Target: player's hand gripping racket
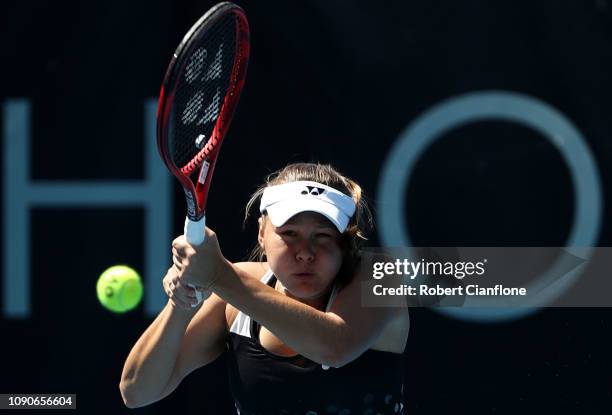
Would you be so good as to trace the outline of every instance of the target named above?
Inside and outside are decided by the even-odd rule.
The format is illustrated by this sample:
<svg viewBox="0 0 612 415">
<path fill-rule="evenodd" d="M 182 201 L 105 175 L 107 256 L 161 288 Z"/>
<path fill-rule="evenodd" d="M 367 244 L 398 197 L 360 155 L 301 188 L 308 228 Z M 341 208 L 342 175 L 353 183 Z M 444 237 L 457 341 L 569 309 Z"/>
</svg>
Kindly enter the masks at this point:
<svg viewBox="0 0 612 415">
<path fill-rule="evenodd" d="M 250 47 L 248 22 L 244 11 L 234 3 L 224 2 L 216 5 L 203 15 L 187 33 L 176 50 L 167 69 L 160 92 L 157 114 L 157 143 L 160 154 L 167 168 L 180 182 L 185 192 L 187 203 L 187 215 L 184 232 L 188 242 L 194 246 L 205 242 L 205 207 L 214 169 L 221 145 L 230 125 L 245 79 Z M 209 296 L 211 292 L 196 291 L 198 303 Z"/>
</svg>

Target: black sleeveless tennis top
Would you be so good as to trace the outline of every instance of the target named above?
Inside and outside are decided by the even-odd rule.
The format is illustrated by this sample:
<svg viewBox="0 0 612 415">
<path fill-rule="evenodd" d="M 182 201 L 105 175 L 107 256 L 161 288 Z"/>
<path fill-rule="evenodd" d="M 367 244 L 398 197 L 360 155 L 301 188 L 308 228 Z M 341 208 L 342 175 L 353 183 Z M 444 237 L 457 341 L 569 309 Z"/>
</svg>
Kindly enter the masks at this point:
<svg viewBox="0 0 612 415">
<path fill-rule="evenodd" d="M 348 415 L 404 414 L 403 386 L 404 382 L 404 360 L 402 354 L 369 350 L 347 365 L 326 370 L 319 364 L 300 355 L 285 357 L 269 353 L 259 342 L 260 325 L 245 314 L 239 312 L 230 329 L 228 341 L 228 364 L 230 384 L 238 415 L 325 415 L 329 414 Z M 261 280 L 273 287 L 277 278 L 269 271 Z M 335 288 L 328 304 L 328 309 L 335 295 Z"/>
</svg>

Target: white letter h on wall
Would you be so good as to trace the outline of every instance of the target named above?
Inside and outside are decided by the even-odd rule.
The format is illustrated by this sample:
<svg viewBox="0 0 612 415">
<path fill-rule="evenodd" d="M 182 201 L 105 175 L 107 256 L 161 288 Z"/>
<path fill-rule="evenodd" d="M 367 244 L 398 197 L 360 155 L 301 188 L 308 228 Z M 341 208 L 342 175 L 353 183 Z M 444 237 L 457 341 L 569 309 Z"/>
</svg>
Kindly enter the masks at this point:
<svg viewBox="0 0 612 415">
<path fill-rule="evenodd" d="M 156 100 L 148 99 L 144 105 L 145 180 L 116 182 L 108 181 L 76 182 L 72 181 L 30 181 L 30 141 L 31 113 L 30 102 L 25 99 L 6 100 L 3 107 L 3 167 L 4 195 L 3 202 L 4 222 L 3 317 L 8 318 L 28 318 L 31 313 L 30 254 L 30 212 L 33 207 L 122 207 L 137 206 L 145 208 L 144 247 L 145 310 L 147 314 L 154 315 L 162 308 L 165 300 L 160 281 L 170 261 L 169 244 L 171 237 L 172 190 L 170 176 L 158 157 L 155 146 Z M 95 299 L 94 282 L 92 278 L 92 292 L 82 293 Z"/>
</svg>

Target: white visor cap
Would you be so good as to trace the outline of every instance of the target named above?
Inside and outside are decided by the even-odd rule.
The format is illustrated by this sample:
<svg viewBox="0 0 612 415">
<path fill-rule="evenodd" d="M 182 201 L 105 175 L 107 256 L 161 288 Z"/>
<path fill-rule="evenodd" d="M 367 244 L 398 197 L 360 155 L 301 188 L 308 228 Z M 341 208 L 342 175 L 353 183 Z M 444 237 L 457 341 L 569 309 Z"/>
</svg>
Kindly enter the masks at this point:
<svg viewBox="0 0 612 415">
<path fill-rule="evenodd" d="M 333 188 L 316 182 L 306 181 L 297 181 L 266 187 L 263 193 L 260 206 L 260 213 L 266 212 L 274 226 L 281 226 L 292 217 L 301 212 L 310 211 L 322 214 L 334 224 L 341 234 L 345 231 L 356 208 L 354 199 Z"/>
</svg>

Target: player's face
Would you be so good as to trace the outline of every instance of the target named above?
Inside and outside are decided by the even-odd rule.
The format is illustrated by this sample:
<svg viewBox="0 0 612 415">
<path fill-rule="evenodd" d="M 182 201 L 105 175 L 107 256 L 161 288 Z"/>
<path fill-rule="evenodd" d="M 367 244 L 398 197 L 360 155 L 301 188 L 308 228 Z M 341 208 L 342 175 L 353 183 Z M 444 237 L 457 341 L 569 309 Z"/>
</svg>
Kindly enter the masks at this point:
<svg viewBox="0 0 612 415">
<path fill-rule="evenodd" d="M 282 226 L 276 228 L 266 217 L 260 221 L 259 242 L 265 251 L 269 266 L 288 292 L 287 294 L 306 301 L 315 303 L 325 297 L 342 264 L 342 254 L 339 241 L 341 235 L 337 229 L 330 221 L 320 214 L 312 212 L 303 212 L 294 216 Z"/>
</svg>

